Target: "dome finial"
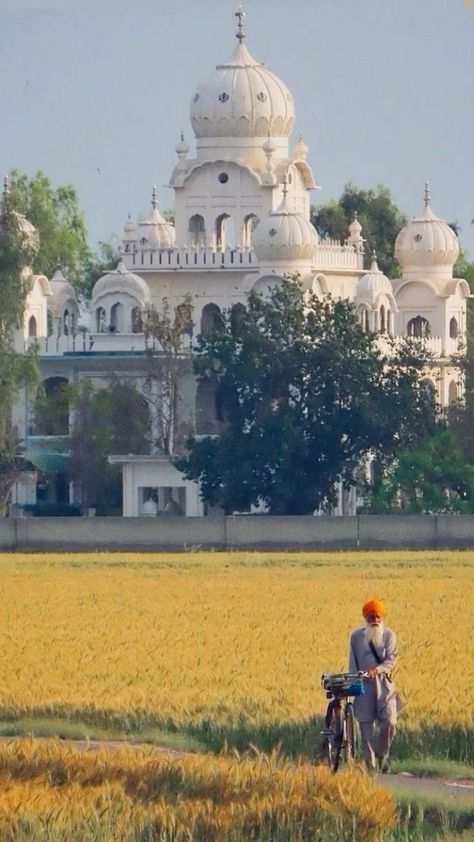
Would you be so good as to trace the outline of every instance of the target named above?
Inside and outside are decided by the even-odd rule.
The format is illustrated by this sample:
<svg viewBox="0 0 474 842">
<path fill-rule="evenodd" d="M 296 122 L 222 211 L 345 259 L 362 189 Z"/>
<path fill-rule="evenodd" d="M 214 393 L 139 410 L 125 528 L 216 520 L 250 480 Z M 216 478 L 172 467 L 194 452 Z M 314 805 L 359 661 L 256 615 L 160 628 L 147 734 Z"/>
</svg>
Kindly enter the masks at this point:
<svg viewBox="0 0 474 842">
<path fill-rule="evenodd" d="M 244 25 L 244 21 L 246 14 L 242 6 L 239 5 L 235 14 L 238 19 L 238 31 L 235 35 L 241 44 L 245 37 Z"/>
<path fill-rule="evenodd" d="M 158 204 L 157 191 L 157 186 L 153 184 L 152 195 L 152 199 L 151 203 L 154 210 L 156 209 Z"/>
<path fill-rule="evenodd" d="M 427 208 L 430 204 L 430 200 L 431 198 L 429 181 L 425 180 L 424 200 L 425 206 Z"/>
</svg>

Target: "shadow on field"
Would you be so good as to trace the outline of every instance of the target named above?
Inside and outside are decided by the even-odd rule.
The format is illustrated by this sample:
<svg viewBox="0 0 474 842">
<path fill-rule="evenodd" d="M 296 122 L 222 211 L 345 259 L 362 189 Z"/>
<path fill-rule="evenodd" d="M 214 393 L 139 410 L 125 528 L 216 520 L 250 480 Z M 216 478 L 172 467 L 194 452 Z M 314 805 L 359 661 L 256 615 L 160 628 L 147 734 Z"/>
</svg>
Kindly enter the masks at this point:
<svg viewBox="0 0 474 842">
<path fill-rule="evenodd" d="M 254 724 L 244 716 L 219 724 L 212 718 L 203 718 L 197 722 L 184 723 L 154 716 L 139 710 L 125 714 L 109 709 L 85 708 L 70 708 L 49 706 L 15 712 L 0 708 L 0 734 L 11 735 L 58 736 L 75 739 L 112 738 L 159 744 L 168 743 L 180 750 L 206 750 L 218 752 L 227 747 L 242 752 L 253 746 L 266 753 L 278 747 L 281 753 L 288 756 L 301 756 L 313 761 L 322 756 L 322 739 L 320 735 L 324 719 L 319 715 L 299 721 Z M 474 726 L 466 727 L 455 725 L 448 727 L 430 724 L 414 729 L 404 725 L 402 717 L 391 752 L 393 759 L 403 760 L 430 757 L 474 765 Z"/>
<path fill-rule="evenodd" d="M 320 733 L 323 726 L 323 717 L 316 716 L 300 722 L 264 724 L 258 726 L 243 722 L 219 726 L 208 720 L 186 728 L 187 733 L 191 734 L 212 751 L 219 751 L 225 746 L 236 749 L 240 752 L 253 745 L 266 753 L 279 745 L 282 754 L 293 756 L 301 755 L 313 761 L 322 756 L 322 740 Z M 437 725 L 427 725 L 416 729 L 408 728 L 401 722 L 393 745 L 391 754 L 394 759 L 404 760 L 427 756 L 474 765 L 474 727 L 468 728 L 457 725 L 448 728 Z"/>
</svg>

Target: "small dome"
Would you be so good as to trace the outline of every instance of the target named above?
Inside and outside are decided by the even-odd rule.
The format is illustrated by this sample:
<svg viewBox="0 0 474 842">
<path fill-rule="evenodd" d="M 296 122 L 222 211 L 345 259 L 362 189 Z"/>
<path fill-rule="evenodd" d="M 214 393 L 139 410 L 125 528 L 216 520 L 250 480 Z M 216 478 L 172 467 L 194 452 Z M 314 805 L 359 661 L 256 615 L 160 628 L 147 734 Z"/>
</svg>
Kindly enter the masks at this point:
<svg viewBox="0 0 474 842">
<path fill-rule="evenodd" d="M 378 267 L 375 251 L 372 256 L 372 260 L 370 269 L 368 273 L 361 277 L 358 284 L 356 298 L 364 300 L 373 300 L 381 294 L 393 295 L 393 288 L 391 282 Z"/>
<path fill-rule="evenodd" d="M 277 137 L 289 137 L 294 121 L 294 109 L 292 96 L 284 83 L 261 63 L 253 58 L 243 43 L 245 36 L 243 30 L 243 11 L 236 14 L 239 18 L 238 44 L 228 62 L 217 66 L 216 71 L 208 80 L 197 88 L 192 101 L 190 115 L 193 129 L 197 138 L 224 137 L 263 137 L 270 135 Z"/>
<path fill-rule="evenodd" d="M 302 215 L 289 210 L 285 185 L 284 196 L 281 206 L 266 218 L 259 222 L 255 229 L 253 237 L 253 246 L 259 261 L 266 263 L 278 262 L 292 260 L 312 260 L 318 241 L 318 236 L 315 228 Z"/>
<path fill-rule="evenodd" d="M 55 272 L 50 281 L 50 287 L 52 298 L 48 304 L 49 308 L 51 303 L 51 309 L 55 309 L 56 305 L 59 306 L 67 300 L 77 301 L 76 291 L 72 285 L 64 276 L 60 267 L 58 267 Z"/>
<path fill-rule="evenodd" d="M 295 143 L 292 150 L 292 157 L 296 159 L 301 159 L 305 160 L 309 150 L 303 139 L 303 135 L 301 133 L 299 137 Z"/>
<path fill-rule="evenodd" d="M 189 152 L 189 146 L 184 137 L 184 133 L 181 133 L 180 141 L 176 145 L 175 150 L 179 158 L 185 158 Z"/>
<path fill-rule="evenodd" d="M 131 215 L 129 214 L 127 221 L 124 226 L 123 231 L 122 241 L 125 243 L 135 242 L 137 237 L 136 232 L 136 225 L 131 219 Z"/>
<path fill-rule="evenodd" d="M 175 242 L 175 230 L 174 226 L 166 221 L 159 212 L 157 208 L 157 190 L 154 186 L 152 196 L 152 210 L 149 216 L 139 222 L 137 230 L 136 238 L 139 244 L 144 248 L 152 249 L 169 248 L 173 247 Z"/>
<path fill-rule="evenodd" d="M 349 238 L 352 243 L 356 243 L 361 241 L 362 226 L 358 219 L 357 212 L 356 212 L 353 220 L 349 227 Z"/>
<path fill-rule="evenodd" d="M 425 270 L 437 270 L 452 275 L 452 269 L 459 255 L 459 243 L 456 234 L 446 222 L 435 215 L 430 205 L 429 187 L 427 182 L 425 189 L 425 204 L 420 216 L 412 219 L 398 234 L 395 244 L 395 256 L 402 268 L 404 276 L 408 274 L 422 275 Z"/>
<path fill-rule="evenodd" d="M 109 293 L 125 293 L 135 298 L 144 305 L 149 300 L 150 294 L 148 286 L 142 278 L 128 271 L 121 257 L 116 269 L 102 276 L 96 283 L 93 289 L 92 296 L 93 302 Z"/>
</svg>

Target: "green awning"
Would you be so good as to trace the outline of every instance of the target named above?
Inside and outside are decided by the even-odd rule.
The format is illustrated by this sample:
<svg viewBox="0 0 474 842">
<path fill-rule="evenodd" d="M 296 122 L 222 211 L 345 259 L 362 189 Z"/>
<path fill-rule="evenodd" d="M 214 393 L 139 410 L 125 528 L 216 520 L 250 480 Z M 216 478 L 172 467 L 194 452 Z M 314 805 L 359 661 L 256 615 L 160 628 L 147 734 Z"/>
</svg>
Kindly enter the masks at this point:
<svg viewBox="0 0 474 842">
<path fill-rule="evenodd" d="M 66 473 L 68 469 L 70 454 L 69 436 L 28 436 L 25 442 L 25 451 L 23 456 L 38 468 L 46 473 Z"/>
</svg>

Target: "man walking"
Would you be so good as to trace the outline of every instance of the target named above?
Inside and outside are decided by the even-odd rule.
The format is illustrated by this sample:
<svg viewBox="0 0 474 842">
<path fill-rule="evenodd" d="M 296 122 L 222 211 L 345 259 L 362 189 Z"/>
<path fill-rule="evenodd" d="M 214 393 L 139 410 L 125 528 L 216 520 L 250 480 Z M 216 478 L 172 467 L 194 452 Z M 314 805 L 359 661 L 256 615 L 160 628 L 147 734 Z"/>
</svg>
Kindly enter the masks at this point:
<svg viewBox="0 0 474 842">
<path fill-rule="evenodd" d="M 350 635 L 348 667 L 349 672 L 363 671 L 368 675 L 364 680 L 364 694 L 354 698 L 354 713 L 360 728 L 363 754 L 368 770 L 387 772 L 389 751 L 396 730 L 397 712 L 397 695 L 391 679 L 391 674 L 397 655 L 396 636 L 392 630 L 384 626 L 383 619 L 385 611 L 383 603 L 377 599 L 372 599 L 363 604 L 362 611 L 365 622 L 363 626 L 354 630 Z"/>
</svg>

